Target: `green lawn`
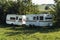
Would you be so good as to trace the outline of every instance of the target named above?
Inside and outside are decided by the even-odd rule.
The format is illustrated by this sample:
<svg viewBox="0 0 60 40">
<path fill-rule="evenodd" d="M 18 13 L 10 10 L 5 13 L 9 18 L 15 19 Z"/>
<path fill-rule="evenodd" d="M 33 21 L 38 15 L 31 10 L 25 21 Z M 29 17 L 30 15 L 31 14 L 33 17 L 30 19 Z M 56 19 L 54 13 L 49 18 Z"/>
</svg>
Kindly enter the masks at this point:
<svg viewBox="0 0 60 40">
<path fill-rule="evenodd" d="M 23 27 L 16 27 L 14 30 L 12 25 L 11 27 L 9 26 L 5 27 L 7 26 L 0 26 L 0 40 L 60 40 L 60 28 L 48 28 L 50 29 L 46 28 L 35 28 Z"/>
</svg>

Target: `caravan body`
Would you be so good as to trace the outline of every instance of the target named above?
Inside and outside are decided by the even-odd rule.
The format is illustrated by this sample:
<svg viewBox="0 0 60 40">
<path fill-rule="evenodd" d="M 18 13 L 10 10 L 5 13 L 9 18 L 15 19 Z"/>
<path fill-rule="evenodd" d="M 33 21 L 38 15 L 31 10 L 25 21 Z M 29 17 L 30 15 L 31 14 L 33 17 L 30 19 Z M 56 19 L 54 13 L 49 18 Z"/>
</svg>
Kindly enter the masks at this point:
<svg viewBox="0 0 60 40">
<path fill-rule="evenodd" d="M 53 16 L 50 14 L 35 14 L 23 15 L 18 15 L 12 14 L 8 14 L 6 18 L 6 23 L 9 24 L 20 25 L 24 24 L 28 26 L 30 25 L 39 26 L 52 26 L 53 25 L 52 18 Z"/>
<path fill-rule="evenodd" d="M 6 17 L 6 23 L 8 24 L 19 25 L 26 24 L 26 21 L 25 22 L 26 19 L 24 16 L 26 15 L 20 15 L 12 14 L 8 14 Z M 25 20 L 23 20 L 24 18 Z M 22 21 L 23 21 L 23 22 L 22 23 Z"/>
<path fill-rule="evenodd" d="M 50 14 L 34 14 L 36 15 L 32 14 L 30 15 L 26 15 L 27 20 L 26 21 L 26 25 L 30 25 L 39 26 L 52 26 L 53 24 L 52 20 L 53 16 Z"/>
</svg>

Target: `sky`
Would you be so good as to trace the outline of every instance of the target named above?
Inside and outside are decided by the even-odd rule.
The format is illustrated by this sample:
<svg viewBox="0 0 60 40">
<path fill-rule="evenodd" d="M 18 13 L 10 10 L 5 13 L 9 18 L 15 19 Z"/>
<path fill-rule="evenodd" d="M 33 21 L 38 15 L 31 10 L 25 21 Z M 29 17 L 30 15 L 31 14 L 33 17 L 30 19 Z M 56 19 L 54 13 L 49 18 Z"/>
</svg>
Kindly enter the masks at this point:
<svg viewBox="0 0 60 40">
<path fill-rule="evenodd" d="M 32 0 L 32 3 L 41 5 L 42 4 L 54 4 L 54 0 Z"/>
</svg>

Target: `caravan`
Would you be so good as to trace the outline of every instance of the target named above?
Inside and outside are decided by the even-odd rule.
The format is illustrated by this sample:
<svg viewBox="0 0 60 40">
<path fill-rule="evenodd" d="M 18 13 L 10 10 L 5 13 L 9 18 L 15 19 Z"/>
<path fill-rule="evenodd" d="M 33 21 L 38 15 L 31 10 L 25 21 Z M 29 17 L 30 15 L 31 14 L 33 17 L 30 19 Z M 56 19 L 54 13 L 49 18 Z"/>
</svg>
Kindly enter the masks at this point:
<svg viewBox="0 0 60 40">
<path fill-rule="evenodd" d="M 26 23 L 25 19 L 26 21 L 25 15 L 20 15 L 12 14 L 8 14 L 6 17 L 6 23 L 8 24 L 19 25 L 25 24 Z"/>
<path fill-rule="evenodd" d="M 30 25 L 37 26 L 52 26 L 53 24 L 52 20 L 53 22 L 53 16 L 50 14 L 34 14 L 36 15 L 32 14 L 30 15 L 26 15 L 26 20 L 27 18 L 26 23 L 26 25 Z"/>
<path fill-rule="evenodd" d="M 9 24 L 17 25 L 21 25 L 26 24 L 24 25 L 31 26 L 29 25 L 33 26 L 31 25 L 38 26 L 52 26 L 53 24 L 52 20 L 53 22 L 53 16 L 50 14 L 33 14 L 21 15 L 9 14 L 8 14 L 6 18 L 6 23 Z"/>
</svg>

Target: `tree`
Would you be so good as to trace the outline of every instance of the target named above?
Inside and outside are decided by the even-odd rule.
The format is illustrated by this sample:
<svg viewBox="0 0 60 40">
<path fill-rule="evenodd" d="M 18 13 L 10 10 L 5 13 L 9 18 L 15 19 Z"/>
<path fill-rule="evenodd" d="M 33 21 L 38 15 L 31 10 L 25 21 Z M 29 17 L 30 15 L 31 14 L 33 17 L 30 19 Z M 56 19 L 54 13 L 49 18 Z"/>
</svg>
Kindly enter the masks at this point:
<svg viewBox="0 0 60 40">
<path fill-rule="evenodd" d="M 53 9 L 55 14 L 53 15 L 55 15 L 56 23 L 57 26 L 60 26 L 60 1 L 59 0 L 55 0 L 56 5 L 51 9 Z"/>
</svg>

